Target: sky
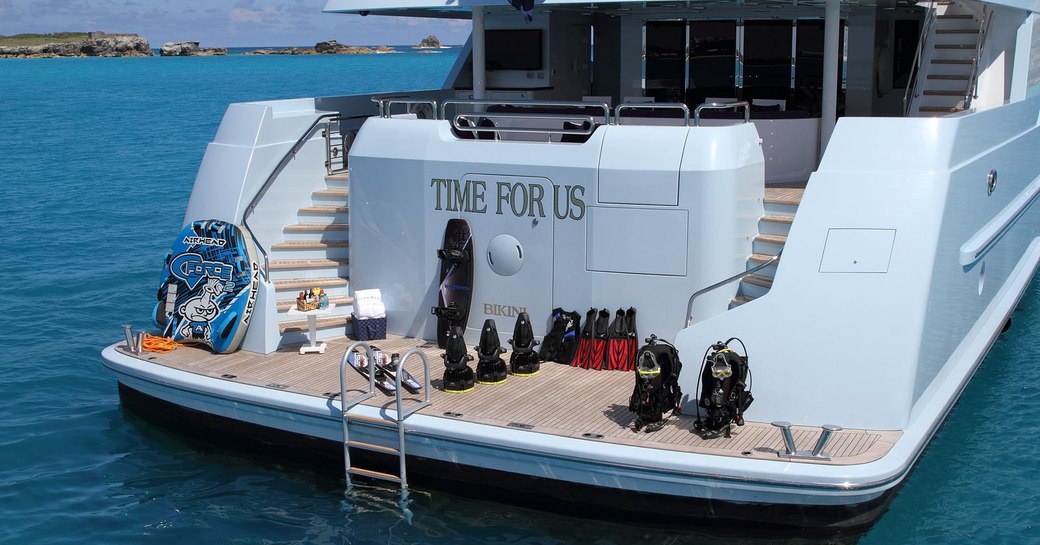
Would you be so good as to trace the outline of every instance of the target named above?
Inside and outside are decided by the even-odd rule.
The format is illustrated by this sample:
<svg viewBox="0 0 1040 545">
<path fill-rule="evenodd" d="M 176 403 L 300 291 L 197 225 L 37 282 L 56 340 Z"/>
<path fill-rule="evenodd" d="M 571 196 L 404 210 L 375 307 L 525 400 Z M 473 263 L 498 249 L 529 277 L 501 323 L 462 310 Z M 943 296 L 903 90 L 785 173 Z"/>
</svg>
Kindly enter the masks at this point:
<svg viewBox="0 0 1040 545">
<path fill-rule="evenodd" d="M 335 39 L 341 43 L 355 45 L 401 45 L 416 44 L 430 34 L 436 35 L 443 44 L 460 44 L 466 41 L 471 26 L 468 20 L 427 19 L 323 13 L 324 0 L 0 0 L 0 35 L 98 30 L 113 33 L 137 33 L 147 38 L 154 49 L 169 41 L 199 41 L 203 47 L 312 46 L 319 41 Z"/>
</svg>

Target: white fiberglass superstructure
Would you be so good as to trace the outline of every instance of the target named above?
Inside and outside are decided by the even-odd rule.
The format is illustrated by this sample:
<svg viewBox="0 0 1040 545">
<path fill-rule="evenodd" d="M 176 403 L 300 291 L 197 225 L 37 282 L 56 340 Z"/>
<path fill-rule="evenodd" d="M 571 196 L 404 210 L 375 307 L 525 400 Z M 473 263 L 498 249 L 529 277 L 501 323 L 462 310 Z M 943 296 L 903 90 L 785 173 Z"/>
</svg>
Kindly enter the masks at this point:
<svg viewBox="0 0 1040 545">
<path fill-rule="evenodd" d="M 258 251 L 255 307 L 239 353 L 219 354 L 187 347 L 166 355 L 141 354 L 119 342 L 102 355 L 120 384 L 123 402 L 154 415 L 178 413 L 197 431 L 233 432 L 294 450 L 348 455 L 349 473 L 417 481 L 507 488 L 517 500 L 540 494 L 575 498 L 606 513 L 654 512 L 682 517 L 731 519 L 791 527 L 861 527 L 880 516 L 1005 325 L 1040 262 L 1040 215 L 1032 208 L 1040 192 L 1040 26 L 1035 3 L 1009 2 L 611 2 L 545 1 L 525 15 L 505 3 L 329 0 L 328 12 L 472 19 L 473 33 L 441 90 L 233 104 L 206 151 L 183 222 L 223 220 L 243 227 Z M 445 223 L 464 218 L 472 230 L 470 305 L 464 340 L 477 345 L 485 319 L 496 320 L 505 347 L 516 315 L 526 311 L 540 340 L 555 309 L 637 308 L 639 339 L 653 334 L 674 343 L 682 360 L 680 413 L 654 434 L 631 432 L 632 373 L 581 369 L 545 362 L 540 374 L 453 395 L 442 392 L 437 308 Z M 365 381 L 339 371 L 352 333 L 353 292 L 380 289 L 389 338 L 371 343 L 402 354 L 416 377 L 419 352 L 432 381 L 409 409 L 378 391 L 352 406 Z M 706 348 L 735 336 L 749 353 L 754 402 L 724 437 L 696 434 Z M 328 355 L 296 353 L 308 326 L 288 314 L 298 289 L 323 287 L 336 308 L 317 321 L 317 336 L 329 342 Z M 390 460 L 400 473 L 359 469 L 358 460 L 378 466 Z"/>
</svg>

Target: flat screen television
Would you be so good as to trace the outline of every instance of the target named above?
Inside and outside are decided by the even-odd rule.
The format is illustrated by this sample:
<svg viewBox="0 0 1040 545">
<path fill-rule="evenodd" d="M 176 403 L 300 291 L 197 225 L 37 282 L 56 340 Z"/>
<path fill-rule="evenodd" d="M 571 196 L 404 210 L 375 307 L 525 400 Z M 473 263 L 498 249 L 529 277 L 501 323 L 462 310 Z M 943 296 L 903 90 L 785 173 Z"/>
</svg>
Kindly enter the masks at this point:
<svg viewBox="0 0 1040 545">
<path fill-rule="evenodd" d="M 485 66 L 488 71 L 516 70 L 520 71 L 541 70 L 543 66 L 543 60 L 542 29 L 501 29 L 499 30 L 485 30 L 486 47 Z"/>
</svg>

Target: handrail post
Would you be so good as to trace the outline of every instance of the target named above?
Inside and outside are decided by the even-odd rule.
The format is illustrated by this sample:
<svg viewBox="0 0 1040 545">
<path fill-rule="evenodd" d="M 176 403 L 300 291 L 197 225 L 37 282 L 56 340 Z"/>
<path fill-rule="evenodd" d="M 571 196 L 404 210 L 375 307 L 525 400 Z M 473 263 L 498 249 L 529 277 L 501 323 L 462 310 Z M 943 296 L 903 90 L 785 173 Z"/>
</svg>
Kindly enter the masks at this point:
<svg viewBox="0 0 1040 545">
<path fill-rule="evenodd" d="M 341 419 L 343 435 L 344 463 L 346 485 L 349 489 L 351 482 L 350 472 L 351 466 L 349 448 L 349 420 L 348 413 L 349 409 L 374 395 L 375 389 L 375 365 L 373 349 L 366 341 L 355 341 L 345 351 L 340 363 L 340 385 Z M 348 364 L 348 358 L 358 346 L 365 348 L 369 369 L 369 383 L 367 392 L 348 402 L 347 398 L 346 377 L 346 368 Z"/>
<path fill-rule="evenodd" d="M 910 71 L 906 90 L 904 94 L 904 116 L 909 116 L 911 103 L 911 91 L 916 92 L 916 87 L 917 71 L 919 67 L 923 62 L 924 43 L 937 16 L 934 2 L 928 12 L 925 22 L 922 26 L 922 29 L 914 59 Z"/>
<path fill-rule="evenodd" d="M 395 369 L 397 421 L 399 445 L 399 473 L 401 490 L 407 490 L 405 438 L 404 420 L 414 412 L 430 404 L 430 384 L 429 361 L 425 353 L 417 348 L 413 348 L 405 353 L 398 361 Z M 402 378 L 405 361 L 413 355 L 418 355 L 423 363 L 424 387 L 424 401 L 413 407 L 407 412 L 403 411 L 402 384 Z M 374 378 L 374 373 L 370 372 L 370 376 Z"/>
</svg>

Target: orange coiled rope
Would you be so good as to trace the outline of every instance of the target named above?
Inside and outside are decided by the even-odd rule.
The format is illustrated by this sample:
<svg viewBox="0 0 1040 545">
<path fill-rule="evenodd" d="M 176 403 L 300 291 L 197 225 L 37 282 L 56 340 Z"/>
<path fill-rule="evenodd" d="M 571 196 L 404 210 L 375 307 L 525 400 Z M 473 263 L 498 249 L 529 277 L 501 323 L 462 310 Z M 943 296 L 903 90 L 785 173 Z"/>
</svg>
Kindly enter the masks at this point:
<svg viewBox="0 0 1040 545">
<path fill-rule="evenodd" d="M 143 350 L 150 352 L 161 353 L 165 353 L 170 352 L 182 346 L 183 345 L 169 338 L 145 334 L 142 344 Z"/>
</svg>

